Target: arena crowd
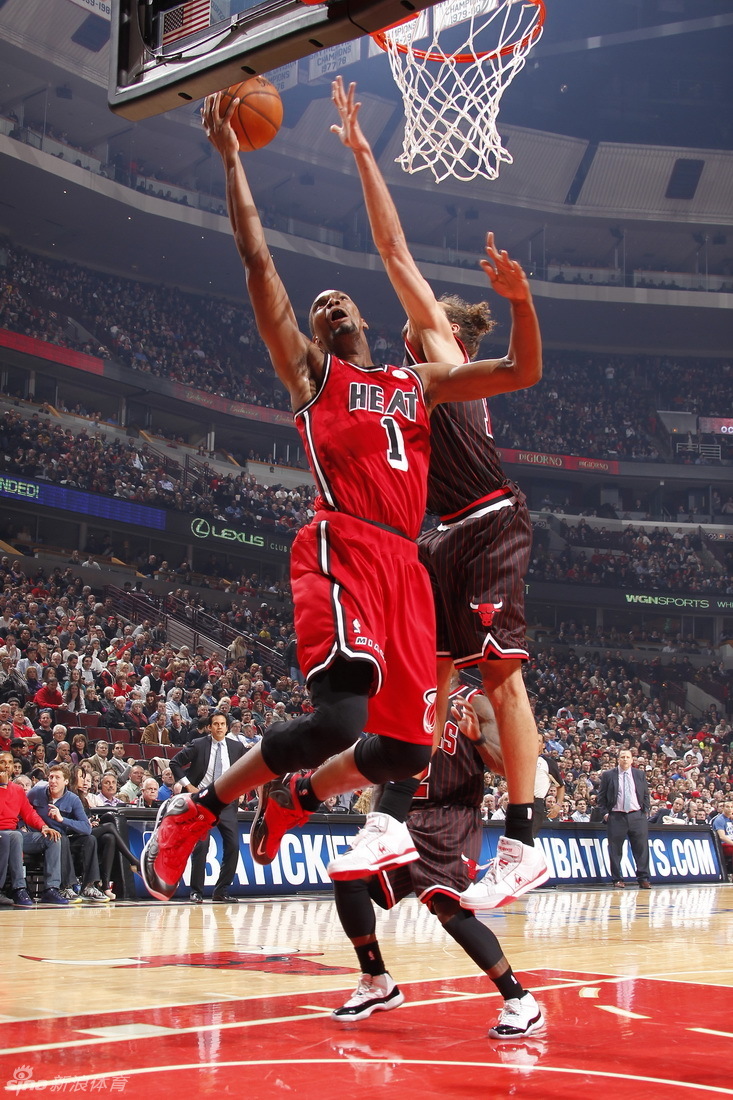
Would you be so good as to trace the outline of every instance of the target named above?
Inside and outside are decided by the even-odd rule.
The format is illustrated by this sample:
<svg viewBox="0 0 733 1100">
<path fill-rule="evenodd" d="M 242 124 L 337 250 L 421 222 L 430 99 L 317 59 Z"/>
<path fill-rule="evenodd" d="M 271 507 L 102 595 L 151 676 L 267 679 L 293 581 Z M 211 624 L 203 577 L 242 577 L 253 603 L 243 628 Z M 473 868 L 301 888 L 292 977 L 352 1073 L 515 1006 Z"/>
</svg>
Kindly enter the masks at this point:
<svg viewBox="0 0 733 1100">
<path fill-rule="evenodd" d="M 236 633 L 225 653 L 175 649 L 143 614 L 137 623 L 116 613 L 112 599 L 84 583 L 71 568 L 58 568 L 48 577 L 41 569 L 27 577 L 20 564 L 4 557 L 0 563 L 0 749 L 12 752 L 14 781 L 30 792 L 58 767 L 92 819 L 107 805 L 154 806 L 176 787 L 167 763 L 172 753 L 206 730 L 211 714 L 224 713 L 232 736 L 251 748 L 274 720 L 287 720 L 311 708 L 299 669 L 289 606 L 269 608 L 257 633 Z M 592 813 L 601 770 L 614 765 L 619 749 L 630 746 L 639 765 L 648 771 L 654 813 L 674 808 L 675 819 L 711 824 L 733 791 L 732 729 L 728 718 L 713 708 L 699 720 L 663 705 L 652 693 L 654 669 L 635 664 L 633 650 L 578 655 L 550 647 L 537 650 L 524 672 L 547 753 L 556 758 L 565 780 L 566 799 L 560 820 L 578 820 L 573 814 Z M 68 904 L 72 895 L 97 903 L 113 891 L 104 876 L 88 882 L 75 880 L 62 887 Z M 500 817 L 504 780 L 486 773 L 486 809 Z M 236 603 L 223 617 L 231 627 L 257 626 Z M 139 762 L 130 747 L 141 743 L 160 747 L 152 759 Z M 80 725 L 81 715 L 95 715 L 92 739 Z M 257 660 L 257 643 L 268 644 L 269 663 Z M 363 792 L 355 792 L 345 803 L 323 809 L 349 808 Z M 680 667 L 681 675 L 695 676 L 694 670 Z"/>
<path fill-rule="evenodd" d="M 76 264 L 44 258 L 7 243 L 4 279 L 0 288 L 0 327 L 115 361 L 130 368 L 237 401 L 280 408 L 288 407 L 287 398 L 275 382 L 249 306 L 101 273 Z M 544 452 L 643 462 L 671 460 L 710 462 L 704 457 L 678 456 L 656 413 L 657 409 L 682 409 L 709 416 L 728 416 L 727 398 L 732 368 L 730 363 L 698 359 L 547 351 L 543 381 L 531 389 L 499 397 L 492 402 L 493 429 L 502 446 Z M 403 352 L 398 332 L 375 331 L 373 348 L 376 361 L 402 361 Z M 716 436 L 725 446 L 725 461 L 731 456 L 725 438 Z"/>
</svg>

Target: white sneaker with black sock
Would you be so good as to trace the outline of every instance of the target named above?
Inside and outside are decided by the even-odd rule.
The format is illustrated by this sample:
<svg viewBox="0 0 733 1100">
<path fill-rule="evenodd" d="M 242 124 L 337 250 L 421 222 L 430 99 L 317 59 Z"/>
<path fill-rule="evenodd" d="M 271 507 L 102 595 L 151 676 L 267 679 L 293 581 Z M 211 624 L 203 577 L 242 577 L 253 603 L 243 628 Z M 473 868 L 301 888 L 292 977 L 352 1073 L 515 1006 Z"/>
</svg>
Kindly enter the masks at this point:
<svg viewBox="0 0 733 1100">
<path fill-rule="evenodd" d="M 521 998 L 512 998 L 505 1001 L 498 1021 L 488 1032 L 489 1037 L 501 1040 L 509 1040 L 529 1036 L 544 1028 L 545 1021 L 539 1005 L 531 993 L 526 991 Z"/>
<path fill-rule="evenodd" d="M 404 996 L 389 974 L 385 973 L 377 976 L 362 973 L 356 989 L 352 995 L 343 1005 L 332 1012 L 332 1018 L 346 1022 L 360 1020 L 369 1017 L 374 1011 L 386 1011 L 399 1007 L 404 1001 Z"/>
</svg>

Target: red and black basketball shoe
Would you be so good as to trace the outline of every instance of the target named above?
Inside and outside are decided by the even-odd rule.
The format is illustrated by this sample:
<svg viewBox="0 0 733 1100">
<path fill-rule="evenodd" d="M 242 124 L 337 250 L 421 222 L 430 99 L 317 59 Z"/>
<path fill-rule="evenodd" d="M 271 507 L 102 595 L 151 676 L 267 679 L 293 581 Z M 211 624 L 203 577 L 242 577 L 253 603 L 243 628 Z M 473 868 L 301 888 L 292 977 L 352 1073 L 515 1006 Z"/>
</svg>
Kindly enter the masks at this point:
<svg viewBox="0 0 733 1100">
<path fill-rule="evenodd" d="M 258 804 L 250 833 L 250 849 L 253 861 L 263 865 L 271 864 L 277 854 L 283 836 L 291 829 L 304 824 L 312 815 L 303 808 L 298 797 L 297 784 L 303 777 L 303 773 L 290 773 L 272 780 L 258 788 Z"/>
<path fill-rule="evenodd" d="M 143 849 L 140 866 L 141 874 L 146 888 L 151 895 L 160 900 L 169 900 L 175 892 L 188 860 L 196 844 L 207 835 L 217 819 L 215 815 L 186 794 L 180 794 L 168 800 L 160 808 L 152 835 Z"/>
</svg>

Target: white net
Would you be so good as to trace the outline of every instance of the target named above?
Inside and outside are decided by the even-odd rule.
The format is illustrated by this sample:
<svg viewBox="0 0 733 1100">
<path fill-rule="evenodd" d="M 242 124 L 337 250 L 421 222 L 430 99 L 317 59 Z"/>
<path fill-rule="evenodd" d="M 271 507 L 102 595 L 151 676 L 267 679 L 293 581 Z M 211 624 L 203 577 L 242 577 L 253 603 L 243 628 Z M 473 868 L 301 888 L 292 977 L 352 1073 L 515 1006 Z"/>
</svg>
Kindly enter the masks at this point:
<svg viewBox="0 0 733 1100">
<path fill-rule="evenodd" d="M 438 183 L 450 175 L 467 182 L 478 176 L 496 180 L 501 163 L 512 163 L 512 157 L 503 146 L 496 124 L 502 94 L 525 63 L 528 52 L 541 35 L 544 19 L 543 0 L 447 0 L 413 20 L 374 36 L 389 56 L 393 76 L 403 96 L 406 120 L 403 152 L 397 159 L 405 171 L 413 173 L 429 168 Z"/>
</svg>

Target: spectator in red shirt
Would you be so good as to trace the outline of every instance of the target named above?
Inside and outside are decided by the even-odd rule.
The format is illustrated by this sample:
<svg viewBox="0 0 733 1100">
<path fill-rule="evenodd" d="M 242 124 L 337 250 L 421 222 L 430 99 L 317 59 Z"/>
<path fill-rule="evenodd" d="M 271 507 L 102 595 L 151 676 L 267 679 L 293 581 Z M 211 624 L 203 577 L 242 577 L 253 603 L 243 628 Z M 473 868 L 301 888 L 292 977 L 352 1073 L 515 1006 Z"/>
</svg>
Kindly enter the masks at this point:
<svg viewBox="0 0 733 1100">
<path fill-rule="evenodd" d="M 9 703 L 12 713 L 13 737 L 38 740 L 36 733 L 30 720 L 25 714 L 19 703 L 11 699 Z"/>
<path fill-rule="evenodd" d="M 55 676 L 50 675 L 44 685 L 36 694 L 34 698 L 34 703 L 40 707 L 50 709 L 57 709 L 63 706 L 64 701 Z"/>
<path fill-rule="evenodd" d="M 11 744 L 13 737 L 13 730 L 12 723 L 8 721 L 0 720 L 0 752 L 10 752 Z"/>
<path fill-rule="evenodd" d="M 61 855 L 60 834 L 45 823 L 31 805 L 23 788 L 12 782 L 13 758 L 11 752 L 0 752 L 0 883 L 4 883 L 9 867 L 11 879 L 11 898 L 0 894 L 0 904 L 32 909 L 34 904 L 27 891 L 23 861 L 23 853 L 42 852 L 44 856 L 45 888 L 40 900 L 47 904 L 68 905 L 68 900 L 60 894 Z M 18 827 L 21 820 L 29 827 L 27 831 L 21 831 Z"/>
</svg>

